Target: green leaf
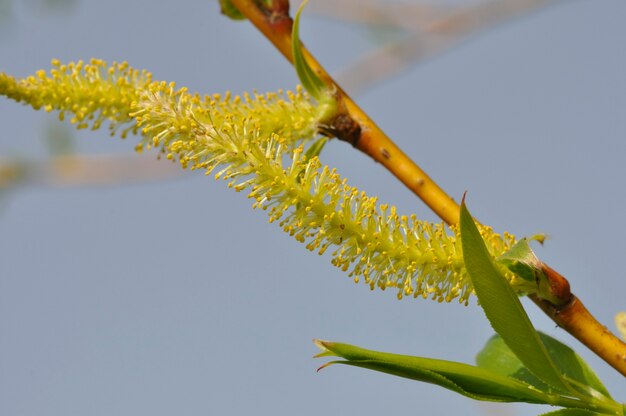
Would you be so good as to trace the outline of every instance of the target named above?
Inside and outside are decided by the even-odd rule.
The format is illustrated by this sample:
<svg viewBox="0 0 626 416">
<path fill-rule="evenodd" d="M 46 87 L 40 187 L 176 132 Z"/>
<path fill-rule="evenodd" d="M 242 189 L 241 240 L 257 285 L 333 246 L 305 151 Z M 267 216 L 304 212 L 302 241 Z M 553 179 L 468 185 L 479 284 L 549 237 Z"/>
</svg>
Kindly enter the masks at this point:
<svg viewBox="0 0 626 416">
<path fill-rule="evenodd" d="M 487 249 L 479 231 L 464 202 L 461 207 L 460 226 L 464 262 L 476 293 L 484 312 L 493 328 L 502 338 L 507 345 L 520 360 L 534 375 L 553 388 L 563 393 L 575 393 L 563 378 L 553 362 L 523 308 L 517 296 L 506 279 L 495 265 Z"/>
<path fill-rule="evenodd" d="M 325 85 L 309 65 L 304 56 L 302 51 L 302 47 L 299 36 L 300 16 L 308 0 L 304 0 L 300 6 L 295 16 L 293 25 L 291 38 L 292 42 L 292 50 L 295 68 L 299 79 L 302 84 L 312 97 L 318 101 L 321 101 L 325 99 L 327 89 Z"/>
<path fill-rule="evenodd" d="M 595 373 L 587 363 L 572 349 L 558 340 L 546 334 L 539 332 L 540 339 L 546 347 L 557 367 L 569 381 L 574 381 L 574 387 L 584 386 L 589 387 L 594 391 L 585 391 L 586 395 L 597 397 L 597 392 L 606 398 L 611 398 L 611 395 Z"/>
<path fill-rule="evenodd" d="M 564 344 L 548 335 L 538 332 L 539 336 L 556 366 L 573 387 L 577 388 L 584 395 L 601 400 L 611 397 L 605 387 L 587 363 L 570 348 Z M 532 385 L 541 390 L 546 391 L 547 386 L 526 368 L 523 363 L 519 360 L 499 335 L 494 335 L 476 357 L 476 362 L 479 367 L 518 379 Z"/>
<path fill-rule="evenodd" d="M 476 364 L 480 367 L 506 376 L 515 378 L 534 386 L 540 390 L 547 391 L 550 387 L 528 370 L 506 344 L 500 336 L 496 334 L 488 340 L 486 344 L 476 357 Z"/>
<path fill-rule="evenodd" d="M 303 162 L 304 163 L 308 162 L 311 158 L 319 156 L 325 145 L 329 139 L 328 137 L 324 136 L 315 141 L 306 151 L 304 155 Z M 298 175 L 299 181 L 303 176 L 306 169 L 304 168 L 300 170 Z M 300 206 L 298 202 L 298 207 Z"/>
<path fill-rule="evenodd" d="M 372 351 L 346 344 L 322 341 L 315 342 L 323 351 L 316 357 L 322 357 L 334 355 L 345 359 L 347 361 L 336 361 L 326 364 L 325 367 L 331 364 L 345 364 L 382 372 L 414 380 L 435 384 L 476 400 L 504 402 L 553 403 L 555 399 L 548 394 L 544 393 L 521 381 L 488 370 L 462 363 L 420 357 L 416 357 Z"/>
<path fill-rule="evenodd" d="M 246 18 L 236 6 L 234 6 L 230 0 L 219 0 L 219 2 L 222 14 L 223 14 L 233 20 L 245 20 Z"/>
</svg>

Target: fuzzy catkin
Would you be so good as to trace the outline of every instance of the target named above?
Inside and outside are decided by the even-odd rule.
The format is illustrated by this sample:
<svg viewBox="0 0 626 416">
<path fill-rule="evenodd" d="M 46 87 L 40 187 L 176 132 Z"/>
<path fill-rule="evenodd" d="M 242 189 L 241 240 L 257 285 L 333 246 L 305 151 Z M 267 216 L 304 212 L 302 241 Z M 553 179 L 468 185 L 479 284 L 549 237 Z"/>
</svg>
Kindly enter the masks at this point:
<svg viewBox="0 0 626 416">
<path fill-rule="evenodd" d="M 140 151 L 156 148 L 169 159 L 177 161 L 185 168 L 213 173 L 237 191 L 247 191 L 254 207 L 267 211 L 270 219 L 310 250 L 320 253 L 330 252 L 333 264 L 350 275 L 357 282 L 362 280 L 372 289 L 394 289 L 399 299 L 405 296 L 431 298 L 440 302 L 456 300 L 466 304 L 472 292 L 471 282 L 464 266 L 458 233 L 441 223 L 428 223 L 411 216 L 399 215 L 394 207 L 384 204 L 353 187 L 333 169 L 322 165 L 318 157 L 305 157 L 304 147 L 317 136 L 317 125 L 326 114 L 302 91 L 262 95 L 256 94 L 239 97 L 190 95 L 185 88 L 177 89 L 174 83 L 154 82 L 150 73 L 133 69 L 126 62 L 110 65 L 94 59 L 88 65 L 81 62 L 63 65 L 54 60 L 50 74 L 41 71 L 35 76 L 19 80 L 0 73 L 0 94 L 35 107 L 60 111 L 61 118 L 71 112 L 71 121 L 81 128 L 98 128 L 108 120 L 112 132 L 125 137 L 128 132 L 140 133 L 142 138 L 136 148 Z M 496 234 L 487 226 L 479 228 L 492 255 L 497 256 L 508 250 L 515 241 L 513 236 Z"/>
</svg>

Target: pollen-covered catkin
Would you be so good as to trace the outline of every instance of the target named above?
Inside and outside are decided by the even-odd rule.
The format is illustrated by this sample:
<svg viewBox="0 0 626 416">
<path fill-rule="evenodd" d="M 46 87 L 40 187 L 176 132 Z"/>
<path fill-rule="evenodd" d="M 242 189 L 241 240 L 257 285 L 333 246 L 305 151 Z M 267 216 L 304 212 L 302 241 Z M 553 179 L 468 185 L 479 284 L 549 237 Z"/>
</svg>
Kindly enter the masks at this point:
<svg viewBox="0 0 626 416">
<path fill-rule="evenodd" d="M 444 224 L 433 224 L 397 214 L 395 207 L 378 204 L 378 200 L 349 185 L 335 170 L 321 164 L 318 158 L 304 159 L 302 146 L 291 149 L 285 145 L 286 140 L 276 133 L 260 130 L 252 119 L 225 117 L 217 105 L 204 105 L 198 97 L 164 84 L 154 84 L 139 98 L 134 115 L 153 146 L 164 149 L 169 159 L 178 160 L 183 167 L 203 170 L 208 174 L 217 170 L 216 177 L 228 180 L 228 185 L 238 191 L 249 189 L 249 197 L 255 200 L 253 206 L 267 211 L 271 222 L 276 222 L 288 233 L 311 250 L 322 254 L 330 249 L 333 264 L 358 281 L 362 279 L 372 289 L 394 289 L 398 296 L 429 297 L 441 302 L 456 299 L 466 304 L 472 291 L 471 284 L 464 267 L 460 242 L 455 230 L 448 230 Z M 509 234 L 502 237 L 487 227 L 480 228 L 494 256 L 503 253 L 515 242 Z"/>
<path fill-rule="evenodd" d="M 322 165 L 318 157 L 306 157 L 304 150 L 306 144 L 316 137 L 318 124 L 325 113 L 302 91 L 263 95 L 223 96 L 203 96 L 191 94 L 184 88 L 177 89 L 174 83 L 154 82 L 148 72 L 134 70 L 125 63 L 109 65 L 95 59 L 90 64 L 76 63 L 65 65 L 55 62 L 49 75 L 42 71 L 21 81 L 0 73 L 0 94 L 38 108 L 60 111 L 61 119 L 67 112 L 72 115 L 71 121 L 81 127 L 97 128 L 108 119 L 113 131 L 142 133 L 137 150 L 155 148 L 185 168 L 213 173 L 237 191 L 247 190 L 254 207 L 267 211 L 269 219 L 312 251 L 330 254 L 334 265 L 346 272 L 357 282 L 363 280 L 371 289 L 394 290 L 399 298 L 407 296 L 431 298 L 440 302 L 456 299 L 466 304 L 472 292 L 471 282 L 465 269 L 457 230 L 419 220 L 414 216 L 399 215 L 395 207 L 384 204 L 353 187 L 333 169 Z M 508 250 L 515 241 L 513 236 L 496 234 L 490 228 L 481 226 L 480 230 L 492 255 L 497 256 Z"/>
</svg>

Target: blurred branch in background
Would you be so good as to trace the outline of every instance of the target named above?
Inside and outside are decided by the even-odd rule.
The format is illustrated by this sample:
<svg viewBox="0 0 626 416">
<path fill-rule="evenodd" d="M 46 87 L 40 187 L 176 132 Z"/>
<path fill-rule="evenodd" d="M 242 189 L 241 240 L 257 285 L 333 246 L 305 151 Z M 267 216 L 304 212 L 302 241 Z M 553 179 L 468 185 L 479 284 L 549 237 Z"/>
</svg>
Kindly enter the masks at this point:
<svg viewBox="0 0 626 416">
<path fill-rule="evenodd" d="M 113 186 L 139 182 L 158 181 L 182 176 L 184 172 L 172 163 L 163 163 L 151 155 L 126 154 L 122 155 L 88 155 L 75 153 L 75 138 L 72 126 L 60 123 L 55 119 L 49 119 L 43 126 L 42 140 L 50 156 L 46 158 L 37 158 L 0 155 L 0 191 L 6 198 L 6 191 L 25 186 L 51 187 L 96 186 Z"/>
<path fill-rule="evenodd" d="M 134 182 L 157 181 L 181 176 L 185 172 L 172 163 L 165 163 L 156 159 L 151 155 L 146 156 L 133 154 L 127 155 L 60 155 L 41 160 L 30 160 L 15 158 L 0 158 L 0 190 L 24 186 L 65 187 L 78 186 L 108 186 L 124 184 Z"/>
<path fill-rule="evenodd" d="M 367 25 L 373 28 L 383 28 L 400 30 L 399 38 L 386 42 L 381 46 L 359 58 L 353 63 L 335 74 L 336 81 L 350 94 L 357 94 L 436 54 L 441 53 L 465 40 L 470 36 L 494 26 L 556 2 L 558 0 L 486 0 L 464 6 L 438 5 L 434 3 L 403 3 L 368 0 L 318 0 L 311 3 L 311 9 L 320 15 Z"/>
<path fill-rule="evenodd" d="M 403 29 L 413 31 L 439 20 L 458 9 L 450 5 L 435 4 L 422 1 L 414 1 L 410 3 L 384 0 L 316 0 L 308 5 L 307 12 L 312 12 L 325 17 L 347 22 L 356 23 L 376 27 Z"/>
</svg>

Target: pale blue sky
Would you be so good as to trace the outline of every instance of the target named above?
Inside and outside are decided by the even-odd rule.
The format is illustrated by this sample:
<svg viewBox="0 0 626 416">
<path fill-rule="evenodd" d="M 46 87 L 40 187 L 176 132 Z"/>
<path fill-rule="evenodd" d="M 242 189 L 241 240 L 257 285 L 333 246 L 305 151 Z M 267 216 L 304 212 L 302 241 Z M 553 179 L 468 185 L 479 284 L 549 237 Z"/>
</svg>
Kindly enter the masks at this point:
<svg viewBox="0 0 626 416">
<path fill-rule="evenodd" d="M 312 337 L 335 340 L 387 351 L 470 362 L 492 332 L 477 306 L 442 305 L 422 300 L 397 301 L 393 293 L 370 292 L 366 285 L 357 285 L 329 263 L 329 258 L 311 254 L 251 207 L 249 199 L 200 174 L 187 174 L 176 180 L 120 187 L 49 189 L 31 186 L 10 192 L 0 212 L 0 414 L 17 416 L 44 415 L 316 415 L 320 414 L 535 415 L 550 408 L 520 405 L 512 408 L 474 403 L 437 387 L 347 367 L 332 367 L 319 373 Z M 470 209 L 484 222 L 520 236 L 546 231 L 552 238 L 537 254 L 568 277 L 574 290 L 603 323 L 611 326 L 614 313 L 626 309 L 625 255 L 626 101 L 626 3 L 622 0 L 568 0 L 480 35 L 358 97 L 359 102 L 396 142 L 457 199 L 467 189 Z M 157 77 L 203 93 L 291 88 L 298 82 L 291 68 L 247 22 L 235 23 L 220 16 L 215 1 L 199 0 L 171 2 L 79 0 L 68 13 L 50 16 L 36 11 L 31 2 L 13 1 L 11 17 L 0 31 L 0 70 L 23 77 L 49 65 L 51 57 L 65 61 L 83 59 L 127 60 L 135 67 L 149 69 Z M 435 219 L 426 208 L 380 167 L 345 144 L 331 142 L 322 157 L 363 190 L 422 218 Z M 364 29 L 304 14 L 302 38 L 329 69 L 337 69 L 372 46 Z M 42 156 L 45 150 L 40 137 L 48 116 L 0 99 L 0 155 Z M 538 327 L 583 352 L 616 396 L 626 401 L 623 377 L 593 357 L 529 304 L 531 316 Z M 134 142 L 82 131 L 76 138 L 80 153 L 131 153 Z"/>
</svg>

